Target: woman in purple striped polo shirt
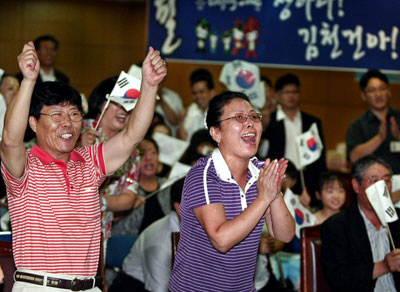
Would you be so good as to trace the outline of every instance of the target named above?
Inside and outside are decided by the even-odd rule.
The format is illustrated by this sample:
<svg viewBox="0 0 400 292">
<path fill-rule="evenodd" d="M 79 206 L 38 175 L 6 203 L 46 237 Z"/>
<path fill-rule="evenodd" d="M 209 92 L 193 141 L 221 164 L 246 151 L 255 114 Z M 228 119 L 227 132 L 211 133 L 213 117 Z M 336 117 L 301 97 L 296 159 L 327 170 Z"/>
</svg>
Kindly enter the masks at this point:
<svg viewBox="0 0 400 292">
<path fill-rule="evenodd" d="M 256 291 L 254 285 L 254 274 L 262 226 L 266 221 L 270 234 L 277 240 L 289 242 L 294 235 L 295 225 L 280 193 L 280 187 L 287 165 L 287 160 L 273 161 L 267 159 L 264 163 L 255 158 L 262 131 L 261 115 L 254 110 L 245 94 L 235 92 L 225 92 L 215 97 L 210 101 L 206 121 L 211 135 L 218 144 L 218 148 L 208 157 L 200 159 L 186 176 L 181 205 L 181 236 L 169 287 L 171 291 Z"/>
</svg>

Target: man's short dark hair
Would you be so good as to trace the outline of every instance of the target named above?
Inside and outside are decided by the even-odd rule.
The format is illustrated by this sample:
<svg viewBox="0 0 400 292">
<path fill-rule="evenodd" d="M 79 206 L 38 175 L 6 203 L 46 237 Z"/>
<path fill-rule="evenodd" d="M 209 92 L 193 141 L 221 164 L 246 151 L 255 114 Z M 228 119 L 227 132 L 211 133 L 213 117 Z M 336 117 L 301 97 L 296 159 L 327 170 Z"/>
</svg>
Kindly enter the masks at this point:
<svg viewBox="0 0 400 292">
<path fill-rule="evenodd" d="M 387 76 L 379 71 L 378 69 L 370 69 L 362 76 L 359 83 L 360 85 L 360 87 L 363 92 L 365 91 L 369 81 L 372 78 L 377 78 L 386 83 L 386 84 L 390 84 L 389 83 Z"/>
<path fill-rule="evenodd" d="M 61 82 L 53 82 L 49 81 L 37 84 L 33 93 L 30 107 L 29 116 L 32 116 L 39 120 L 41 111 L 43 106 L 47 106 L 63 104 L 69 104 L 76 105 L 79 111 L 83 112 L 82 106 L 82 102 L 81 97 L 78 91 L 69 85 Z"/>
<path fill-rule="evenodd" d="M 275 86 L 275 90 L 278 91 L 282 90 L 286 85 L 293 84 L 299 87 L 300 87 L 300 82 L 299 78 L 295 74 L 289 73 L 280 77 L 276 82 Z"/>
<path fill-rule="evenodd" d="M 55 49 L 58 50 L 59 44 L 58 40 L 53 36 L 51 35 L 44 35 L 37 37 L 34 41 L 34 45 L 36 50 L 38 50 L 40 47 L 40 43 L 43 41 L 52 41 L 55 45 Z"/>
<path fill-rule="evenodd" d="M 390 165 L 386 160 L 381 157 L 374 155 L 368 155 L 359 159 L 353 164 L 352 169 L 352 177 L 356 179 L 359 184 L 361 184 L 365 174 L 366 170 L 371 166 L 375 164 L 380 164 L 385 167 L 393 174 L 392 169 Z"/>
<path fill-rule="evenodd" d="M 272 88 L 273 86 L 272 87 L 272 83 L 271 79 L 264 75 L 261 75 L 260 78 L 260 80 L 265 82 L 268 86 Z"/>
<path fill-rule="evenodd" d="M 202 68 L 200 69 L 198 69 L 192 72 L 190 76 L 190 83 L 192 87 L 195 83 L 202 81 L 205 81 L 209 90 L 211 90 L 215 87 L 212 75 L 209 70 Z"/>
</svg>

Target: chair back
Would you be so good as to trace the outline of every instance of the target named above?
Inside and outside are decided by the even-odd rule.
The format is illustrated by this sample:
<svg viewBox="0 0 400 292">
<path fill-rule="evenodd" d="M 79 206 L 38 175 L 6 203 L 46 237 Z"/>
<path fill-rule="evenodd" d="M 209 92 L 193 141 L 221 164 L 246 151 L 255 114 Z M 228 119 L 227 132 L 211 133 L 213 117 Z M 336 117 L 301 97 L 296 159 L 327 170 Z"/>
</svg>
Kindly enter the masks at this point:
<svg viewBox="0 0 400 292">
<path fill-rule="evenodd" d="M 301 292 L 321 292 L 330 291 L 327 283 L 325 279 L 323 274 L 322 269 L 320 262 L 320 250 L 321 246 L 320 231 L 320 225 L 315 225 L 317 226 L 312 226 L 301 229 Z"/>
<path fill-rule="evenodd" d="M 118 268 L 122 268 L 122 265 L 125 258 L 129 253 L 134 243 L 138 237 L 138 235 L 120 235 L 116 236 L 113 236 L 108 239 L 107 243 L 105 263 L 105 267 Z"/>
<path fill-rule="evenodd" d="M 172 268 L 175 260 L 175 258 L 177 251 L 178 245 L 180 237 L 180 232 L 173 232 L 171 233 L 172 251 Z"/>
<path fill-rule="evenodd" d="M 4 282 L 0 287 L 0 292 L 11 292 L 14 282 L 13 276 L 16 269 L 15 264 L 13 258 L 12 249 L 12 245 L 11 241 L 0 241 L 0 264 L 4 273 Z"/>
</svg>

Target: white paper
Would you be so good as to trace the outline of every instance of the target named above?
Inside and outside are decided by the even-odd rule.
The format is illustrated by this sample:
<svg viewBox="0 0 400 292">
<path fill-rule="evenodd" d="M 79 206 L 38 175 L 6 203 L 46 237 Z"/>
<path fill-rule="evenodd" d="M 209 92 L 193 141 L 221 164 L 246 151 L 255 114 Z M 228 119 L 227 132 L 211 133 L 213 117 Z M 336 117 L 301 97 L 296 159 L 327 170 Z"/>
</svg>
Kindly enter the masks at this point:
<svg viewBox="0 0 400 292">
<path fill-rule="evenodd" d="M 191 169 L 191 166 L 185 164 L 179 163 L 181 162 L 176 162 L 173 166 L 169 175 L 168 179 L 161 185 L 160 189 L 162 189 L 166 188 L 170 186 L 180 179 L 186 176 L 187 172 Z"/>
<path fill-rule="evenodd" d="M 159 159 L 161 162 L 170 166 L 174 165 L 174 163 L 178 161 L 189 146 L 189 142 L 182 140 L 157 132 L 153 134 L 153 138 L 157 143 L 159 147 Z"/>
</svg>

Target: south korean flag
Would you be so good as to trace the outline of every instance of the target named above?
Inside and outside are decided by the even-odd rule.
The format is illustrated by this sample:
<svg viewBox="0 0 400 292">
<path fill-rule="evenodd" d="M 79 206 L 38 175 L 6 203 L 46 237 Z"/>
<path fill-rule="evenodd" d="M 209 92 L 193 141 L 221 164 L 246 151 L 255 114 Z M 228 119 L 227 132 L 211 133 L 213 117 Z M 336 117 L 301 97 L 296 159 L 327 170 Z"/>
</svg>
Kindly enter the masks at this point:
<svg viewBox="0 0 400 292">
<path fill-rule="evenodd" d="M 126 73 L 122 71 L 110 95 L 107 96 L 108 99 L 123 106 L 126 111 L 130 111 L 135 107 L 138 100 L 140 94 L 140 90 L 141 80 Z"/>
<path fill-rule="evenodd" d="M 392 202 L 390 194 L 386 184 L 384 180 L 380 180 L 367 188 L 366 193 L 369 201 L 382 224 L 382 225 L 386 225 L 388 223 L 398 220 L 397 214 Z"/>
</svg>

